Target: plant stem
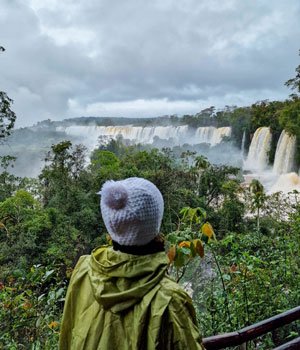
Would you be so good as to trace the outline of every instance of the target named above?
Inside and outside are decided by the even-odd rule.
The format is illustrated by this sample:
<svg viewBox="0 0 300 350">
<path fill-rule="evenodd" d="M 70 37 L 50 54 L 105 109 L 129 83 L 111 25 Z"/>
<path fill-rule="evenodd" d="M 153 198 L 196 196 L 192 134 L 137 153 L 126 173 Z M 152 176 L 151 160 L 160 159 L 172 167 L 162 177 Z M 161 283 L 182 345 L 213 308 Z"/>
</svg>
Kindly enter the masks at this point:
<svg viewBox="0 0 300 350">
<path fill-rule="evenodd" d="M 232 328 L 231 316 L 229 308 L 229 305 L 228 296 L 224 280 L 223 278 L 221 269 L 219 264 L 215 253 L 213 248 L 211 248 L 212 253 L 217 266 L 218 271 L 221 279 L 223 291 L 225 299 L 225 305 L 227 313 L 230 326 Z"/>
<path fill-rule="evenodd" d="M 246 279 L 247 269 L 245 269 L 245 273 L 243 275 L 243 288 L 245 300 L 246 310 L 247 319 L 246 320 L 246 325 L 249 325 L 249 314 L 248 297 L 246 283 Z"/>
</svg>

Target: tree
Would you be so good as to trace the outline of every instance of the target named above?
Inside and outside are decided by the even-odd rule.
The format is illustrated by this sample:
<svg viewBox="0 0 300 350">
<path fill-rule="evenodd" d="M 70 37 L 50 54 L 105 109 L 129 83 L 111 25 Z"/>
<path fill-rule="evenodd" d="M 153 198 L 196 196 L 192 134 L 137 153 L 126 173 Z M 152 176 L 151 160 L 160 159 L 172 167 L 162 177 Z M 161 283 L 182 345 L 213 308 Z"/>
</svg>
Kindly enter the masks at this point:
<svg viewBox="0 0 300 350">
<path fill-rule="evenodd" d="M 91 162 L 90 167 L 92 171 L 93 172 L 97 173 L 97 177 L 99 177 L 102 179 L 107 179 L 111 178 L 118 172 L 119 168 L 120 161 L 118 157 L 112 152 L 105 150 L 94 150 L 91 156 Z"/>
<path fill-rule="evenodd" d="M 16 189 L 17 189 L 20 182 L 21 178 L 18 177 L 14 175 L 9 172 L 8 168 L 14 166 L 14 162 L 16 158 L 12 156 L 7 155 L 5 156 L 0 156 L 0 167 L 2 171 L 1 170 L 0 177 L 0 202 L 11 196 Z"/>
<path fill-rule="evenodd" d="M 0 140 L 11 134 L 11 130 L 13 129 L 15 123 L 16 117 L 15 113 L 11 110 L 11 105 L 13 102 L 13 100 L 9 98 L 5 92 L 1 91 L 0 92 Z M 5 51 L 4 47 L 0 46 L 0 52 L 4 52 Z"/>
<path fill-rule="evenodd" d="M 3 269 L 0 274 L 5 271 L 5 266 L 13 264 L 15 268 L 20 267 L 24 263 L 35 263 L 37 256 L 41 256 L 44 251 L 45 253 L 46 242 L 50 236 L 51 224 L 48 214 L 41 207 L 37 200 L 35 200 L 31 194 L 23 190 L 18 190 L 14 195 L 6 199 L 0 203 L 0 263 Z"/>
<path fill-rule="evenodd" d="M 231 166 L 223 165 L 220 166 L 216 165 L 210 164 L 205 166 L 207 167 L 201 169 L 200 175 L 197 180 L 198 182 L 198 191 L 197 196 L 204 198 L 204 207 L 207 211 L 209 206 L 214 205 L 218 206 L 221 199 L 223 198 L 224 194 L 223 184 L 232 178 L 236 181 L 239 169 Z"/>
<path fill-rule="evenodd" d="M 258 180 L 254 179 L 253 179 L 250 184 L 251 202 L 251 210 L 256 212 L 257 230 L 259 233 L 260 229 L 260 212 L 263 207 L 266 197 L 263 185 Z"/>
<path fill-rule="evenodd" d="M 15 123 L 16 117 L 15 113 L 11 110 L 11 105 L 13 102 L 13 100 L 9 98 L 5 92 L 1 91 L 0 92 L 0 139 L 2 139 L 10 135 Z"/>
<path fill-rule="evenodd" d="M 50 245 L 48 252 L 55 260 L 60 259 L 66 259 L 63 261 L 75 262 L 79 255 L 90 249 L 92 244 L 92 240 L 99 236 L 99 221 L 98 197 L 96 194 L 96 188 L 93 188 L 93 181 L 91 173 L 85 167 L 85 148 L 81 145 L 72 146 L 71 141 L 64 141 L 52 146 L 46 157 L 46 164 L 39 177 L 42 187 L 42 200 L 45 209 L 52 209 L 53 219 L 57 226 L 51 238 Z"/>
<path fill-rule="evenodd" d="M 0 202 L 9 196 L 10 196 L 17 187 L 17 185 L 19 178 L 9 173 L 7 170 L 9 166 L 13 167 L 13 163 L 17 158 L 8 155 L 0 157 L 0 167 L 2 171 L 0 175 Z M 11 105 L 13 102 L 13 100 L 9 98 L 5 92 L 0 91 L 0 143 L 8 136 L 10 135 L 15 123 L 16 117 L 15 113 L 11 109 Z M 4 47 L 0 46 L 0 53 L 5 51 Z"/>
<path fill-rule="evenodd" d="M 77 145 L 73 148 L 71 142 L 67 140 L 51 146 L 51 150 L 47 154 L 45 159 L 46 165 L 39 177 L 44 187 L 44 205 L 52 207 L 59 207 L 64 213 L 71 213 L 75 210 L 78 203 L 74 200 L 73 195 L 79 191 L 79 188 L 82 188 L 82 179 L 86 173 L 84 169 L 85 163 L 85 148 L 81 145 Z"/>
</svg>

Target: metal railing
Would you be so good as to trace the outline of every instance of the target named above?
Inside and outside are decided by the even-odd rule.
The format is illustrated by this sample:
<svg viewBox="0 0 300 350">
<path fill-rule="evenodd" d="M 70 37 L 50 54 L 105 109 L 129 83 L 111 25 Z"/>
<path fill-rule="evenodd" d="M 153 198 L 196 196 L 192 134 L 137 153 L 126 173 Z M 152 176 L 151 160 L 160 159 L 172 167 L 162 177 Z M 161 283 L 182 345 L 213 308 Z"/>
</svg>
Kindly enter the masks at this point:
<svg viewBox="0 0 300 350">
<path fill-rule="evenodd" d="M 219 335 L 208 337 L 203 339 L 203 344 L 207 350 L 214 350 L 223 349 L 227 347 L 236 346 L 241 345 L 258 337 L 292 322 L 300 319 L 300 306 L 299 306 L 292 309 L 282 313 L 270 318 L 257 323 L 234 332 L 221 334 Z M 276 348 L 276 350 L 300 349 L 300 337 L 299 337 L 287 343 Z"/>
</svg>

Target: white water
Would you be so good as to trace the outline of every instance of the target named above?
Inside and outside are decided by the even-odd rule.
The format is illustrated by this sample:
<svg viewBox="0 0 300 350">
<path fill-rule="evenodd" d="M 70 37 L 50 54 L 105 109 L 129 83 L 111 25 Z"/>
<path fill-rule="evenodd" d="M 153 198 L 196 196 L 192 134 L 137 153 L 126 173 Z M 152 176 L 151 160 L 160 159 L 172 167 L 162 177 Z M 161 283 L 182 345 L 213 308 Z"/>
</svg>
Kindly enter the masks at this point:
<svg viewBox="0 0 300 350">
<path fill-rule="evenodd" d="M 100 142 L 107 142 L 112 139 L 116 139 L 120 135 L 125 139 L 129 140 L 136 143 L 149 144 L 153 144 L 156 138 L 168 141 L 174 145 L 206 143 L 213 146 L 221 142 L 223 137 L 231 137 L 231 127 L 216 128 L 214 127 L 200 127 L 196 129 L 191 129 L 187 125 L 179 126 L 162 126 L 142 127 L 129 125 L 125 126 L 88 126 L 74 125 L 67 127 L 60 127 L 56 130 L 63 131 L 68 135 L 78 138 L 91 150 L 97 147 L 100 137 Z M 261 127 L 256 130 L 253 136 L 246 161 L 244 163 L 244 170 L 250 170 L 252 174 L 248 175 L 249 179 L 256 178 L 262 182 L 268 192 L 282 191 L 287 192 L 294 189 L 300 190 L 300 177 L 295 173 L 289 174 L 293 168 L 296 146 L 296 138 L 283 131 L 278 142 L 273 169 L 268 166 L 268 153 L 270 149 L 272 136 L 269 127 Z M 243 134 L 242 148 L 241 153 L 245 146 L 245 134 Z"/>
<path fill-rule="evenodd" d="M 291 192 L 294 190 L 296 190 L 300 192 L 300 177 L 294 172 L 293 172 L 285 174 L 281 174 L 275 183 L 271 188 L 270 191 L 271 193 L 281 191 L 285 193 Z"/>
<path fill-rule="evenodd" d="M 268 153 L 270 149 L 272 135 L 269 128 L 265 127 L 261 127 L 256 130 L 251 142 L 247 159 L 244 164 L 244 170 L 250 170 L 252 174 L 246 175 L 245 178 L 246 182 L 254 178 L 258 179 L 265 187 L 268 193 L 272 193 L 282 191 L 284 194 L 294 190 L 300 191 L 300 179 L 299 175 L 292 171 L 294 167 L 294 162 L 296 151 L 296 138 L 294 135 L 290 135 L 285 131 L 283 130 L 277 144 L 273 168 L 268 167 Z"/>
<path fill-rule="evenodd" d="M 231 135 L 231 127 L 225 127 L 217 128 L 210 126 L 208 127 L 199 127 L 196 131 L 194 137 L 193 144 L 200 143 L 207 143 L 212 145 L 216 145 L 222 141 L 223 137 L 230 137 Z"/>
<path fill-rule="evenodd" d="M 188 125 L 176 126 L 165 126 L 145 127 L 133 126 L 129 125 L 125 126 L 93 126 L 72 125 L 74 126 L 62 127 L 58 127 L 56 131 L 63 131 L 68 135 L 82 139 L 85 145 L 90 149 L 94 149 L 97 145 L 100 137 L 102 142 L 108 141 L 111 139 L 116 139 L 120 134 L 125 140 L 135 141 L 135 143 L 152 144 L 155 140 L 157 138 L 170 141 L 176 145 L 181 145 L 185 143 L 192 144 L 207 143 L 213 146 L 221 142 L 223 137 L 231 135 L 231 127 L 225 127 L 220 128 L 210 127 L 200 127 L 195 130 L 188 127 Z"/>
<path fill-rule="evenodd" d="M 244 131 L 243 133 L 241 147 L 241 154 L 244 161 L 245 153 L 245 148 L 246 136 L 246 132 Z"/>
<path fill-rule="evenodd" d="M 280 136 L 277 146 L 276 150 L 274 163 L 273 170 L 276 174 L 281 174 L 288 173 L 292 171 L 294 166 L 294 161 L 296 150 L 296 138 L 294 135 L 290 135 L 284 130 L 283 130 Z"/>
<path fill-rule="evenodd" d="M 270 151 L 272 134 L 271 136 L 270 128 L 266 127 L 259 127 L 255 132 L 251 141 L 248 156 L 246 160 L 244 165 L 244 169 L 255 171 L 262 171 L 268 168 L 268 152 Z"/>
</svg>

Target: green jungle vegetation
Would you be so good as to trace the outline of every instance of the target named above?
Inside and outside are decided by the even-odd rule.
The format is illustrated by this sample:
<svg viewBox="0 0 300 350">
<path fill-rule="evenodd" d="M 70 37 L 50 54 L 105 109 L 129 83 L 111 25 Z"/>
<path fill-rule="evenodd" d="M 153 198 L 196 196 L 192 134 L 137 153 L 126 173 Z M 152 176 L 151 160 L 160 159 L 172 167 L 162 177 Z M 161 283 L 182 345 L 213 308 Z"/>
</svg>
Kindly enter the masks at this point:
<svg viewBox="0 0 300 350">
<path fill-rule="evenodd" d="M 179 156 L 170 149 L 143 149 L 138 145 L 132 146 L 125 145 L 119 140 L 113 140 L 105 146 L 101 146 L 90 155 L 90 164 L 86 167 L 86 149 L 81 145 L 75 145 L 66 140 L 52 145 L 45 156 L 44 166 L 38 178 L 15 177 L 11 171 L 15 158 L 11 156 L 1 156 L 0 199 L 0 349 L 56 349 L 65 294 L 72 271 L 79 257 L 90 252 L 95 247 L 107 242 L 106 232 L 99 210 L 99 199 L 96 193 L 107 179 L 121 179 L 132 176 L 144 177 L 155 183 L 162 192 L 165 202 L 165 212 L 161 231 L 166 241 L 166 249 L 170 262 L 169 273 L 192 294 L 201 331 L 204 337 L 238 329 L 300 305 L 300 193 L 294 192 L 287 196 L 279 193 L 268 195 L 256 179 L 247 187 L 242 184 L 243 177 L 240 169 L 232 166 L 211 164 L 206 158 L 192 151 L 185 150 Z M 169 117 L 175 121 L 192 125 L 229 125 L 233 126 L 235 142 L 240 143 L 243 131 L 248 131 L 249 135 L 259 126 L 270 126 L 278 135 L 283 128 L 300 138 L 300 98 L 295 94 L 285 101 L 262 101 L 249 107 L 229 108 L 217 113 L 213 108 L 193 116 Z M 248 349 L 269 349 L 298 335 L 300 330 L 300 321 L 274 331 L 248 344 Z M 0 92 L 0 141 L 4 142 L 12 131 L 16 116 L 11 109 L 12 102 L 5 93 Z M 296 70 L 297 76 L 286 83 L 300 93 L 300 66 Z"/>
</svg>

